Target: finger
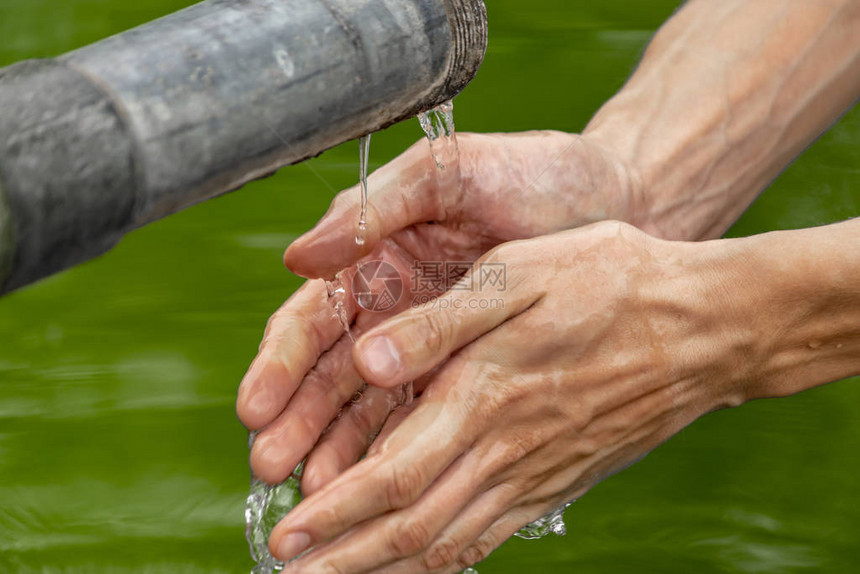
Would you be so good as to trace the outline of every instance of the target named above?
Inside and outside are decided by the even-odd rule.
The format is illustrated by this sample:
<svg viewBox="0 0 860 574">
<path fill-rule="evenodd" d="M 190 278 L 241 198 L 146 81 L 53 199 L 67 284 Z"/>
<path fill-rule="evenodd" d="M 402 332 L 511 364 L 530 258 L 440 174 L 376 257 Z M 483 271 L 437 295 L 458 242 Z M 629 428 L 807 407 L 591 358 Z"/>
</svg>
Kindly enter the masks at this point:
<svg viewBox="0 0 860 574">
<path fill-rule="evenodd" d="M 480 291 L 463 289 L 452 289 L 428 305 L 411 309 L 364 334 L 356 343 L 353 354 L 357 369 L 367 382 L 378 386 L 391 387 L 416 379 L 445 360 L 454 352 L 527 309 L 542 296 L 538 291 L 514 287 L 504 292 L 494 293 L 492 299 Z M 495 265 L 502 252 L 498 251 L 488 260 L 479 262 L 458 285 L 473 286 L 477 284 L 489 260 Z"/>
<path fill-rule="evenodd" d="M 480 536 L 460 555 L 455 564 L 456 571 L 472 567 L 488 558 L 490 554 L 508 540 L 524 526 L 546 514 L 546 507 L 538 506 L 513 509 L 495 522 L 485 533 Z"/>
<path fill-rule="evenodd" d="M 506 484 L 500 484 L 481 494 L 460 510 L 455 518 L 434 540 L 424 552 L 393 563 L 377 571 L 380 574 L 406 574 L 459 571 L 466 567 L 460 565 L 459 559 L 472 545 L 502 517 L 508 513 L 518 497 L 516 489 Z"/>
<path fill-rule="evenodd" d="M 252 448 L 250 458 L 251 467 L 256 477 L 270 484 L 280 483 L 288 477 L 317 441 L 319 437 L 344 405 L 364 384 L 351 362 L 350 354 L 352 342 L 345 336 L 329 351 L 321 357 L 317 365 L 308 373 L 282 413 L 257 436 Z"/>
<path fill-rule="evenodd" d="M 377 435 L 391 412 L 398 404 L 399 392 L 375 387 L 367 387 L 359 399 L 344 409 L 341 417 L 334 421 L 307 457 L 302 476 L 302 491 L 306 497 L 317 492 L 358 461 Z"/>
<path fill-rule="evenodd" d="M 419 403 L 416 400 L 410 405 L 401 405 L 391 412 L 384 424 L 377 437 L 368 448 L 367 454 L 368 458 L 379 453 L 383 445 L 404 420 L 417 408 Z M 400 393 L 399 389 L 387 391 L 390 392 Z M 369 389 L 378 387 L 368 387 Z"/>
<path fill-rule="evenodd" d="M 457 203 L 453 195 L 460 192 L 457 185 L 443 190 L 437 189 L 436 168 L 425 142 L 419 142 L 393 161 L 376 172 L 369 178 L 369 192 L 365 243 L 359 246 L 355 240 L 358 231 L 361 197 L 360 187 L 354 187 L 343 192 L 336 197 L 329 210 L 315 227 L 290 245 L 284 256 L 285 265 L 298 274 L 307 277 L 331 277 L 338 271 L 353 264 L 372 251 L 380 241 L 398 231 L 415 223 L 444 219 L 445 206 Z"/>
<path fill-rule="evenodd" d="M 343 335 L 343 328 L 333 313 L 328 298 L 324 281 L 309 281 L 302 286 L 269 320 L 259 352 L 239 387 L 236 410 L 241 422 L 250 430 L 257 430 L 272 422 L 283 410 L 308 371 L 315 365 L 320 355 L 334 344 Z M 350 320 L 355 308 L 349 308 Z"/>
<path fill-rule="evenodd" d="M 452 464 L 416 502 L 407 508 L 390 513 L 364 523 L 340 537 L 318 548 L 292 563 L 286 572 L 332 572 L 351 573 L 376 572 L 379 567 L 400 559 L 423 552 L 436 536 L 476 494 L 481 487 L 486 471 L 480 457 L 472 453 L 467 453 Z"/>
<path fill-rule="evenodd" d="M 416 501 L 433 482 L 472 442 L 476 425 L 469 425 L 462 406 L 453 401 L 442 400 L 430 402 L 423 401 L 411 416 L 400 425 L 385 442 L 378 455 L 360 462 L 313 496 L 306 499 L 297 507 L 274 529 L 270 542 L 273 553 L 282 559 L 288 559 L 343 532 L 358 523 L 391 510 L 404 508 Z"/>
<path fill-rule="evenodd" d="M 272 484 L 285 480 L 302 459 L 306 456 L 349 399 L 365 385 L 354 367 L 351 356 L 352 340 L 344 335 L 335 346 L 323 355 L 309 372 L 275 421 L 263 429 L 257 437 L 253 446 L 250 459 L 252 468 L 256 476 L 265 482 Z M 352 329 L 356 335 L 386 319 L 386 315 L 381 313 L 367 313 L 358 316 Z M 345 296 L 344 301 L 352 299 Z"/>
</svg>

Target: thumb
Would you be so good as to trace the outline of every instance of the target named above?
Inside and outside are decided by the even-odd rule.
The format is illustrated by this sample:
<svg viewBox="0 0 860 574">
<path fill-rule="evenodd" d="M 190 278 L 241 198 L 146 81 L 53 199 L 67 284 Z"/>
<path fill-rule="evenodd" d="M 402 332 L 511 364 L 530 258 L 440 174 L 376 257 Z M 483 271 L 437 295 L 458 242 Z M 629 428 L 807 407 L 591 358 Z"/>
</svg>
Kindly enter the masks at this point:
<svg viewBox="0 0 860 574">
<path fill-rule="evenodd" d="M 505 292 L 483 293 L 478 290 L 452 290 L 425 305 L 413 308 L 365 333 L 356 343 L 353 350 L 353 357 L 357 370 L 369 384 L 389 388 L 414 380 L 446 361 L 452 353 L 464 347 L 527 309 L 542 296 L 540 292 L 528 289 L 526 282 L 518 282 L 517 286 Z M 477 285 L 484 263 L 479 262 L 458 285 Z"/>
<path fill-rule="evenodd" d="M 356 242 L 361 206 L 361 188 L 357 186 L 341 192 L 334 200 L 329 210 L 314 228 L 290 245 L 284 256 L 285 265 L 298 275 L 310 278 L 330 278 L 339 271 L 352 265 L 373 251 L 380 241 L 411 225 L 422 222 L 442 219 L 448 199 L 441 194 L 456 194 L 457 188 L 440 190 L 436 178 L 436 168 L 426 141 L 419 141 L 400 156 L 373 174 L 368 181 L 369 191 L 365 240 L 363 246 Z"/>
</svg>

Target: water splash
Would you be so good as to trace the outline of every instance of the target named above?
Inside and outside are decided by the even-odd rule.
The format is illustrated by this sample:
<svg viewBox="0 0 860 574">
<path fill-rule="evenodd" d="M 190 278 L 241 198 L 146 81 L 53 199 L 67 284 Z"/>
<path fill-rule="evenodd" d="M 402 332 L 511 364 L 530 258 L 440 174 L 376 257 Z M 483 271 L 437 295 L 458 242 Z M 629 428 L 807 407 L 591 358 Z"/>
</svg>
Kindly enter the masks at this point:
<svg viewBox="0 0 860 574">
<path fill-rule="evenodd" d="M 355 241 L 359 247 L 364 246 L 366 242 L 367 224 L 368 190 L 367 177 L 368 179 L 368 166 L 371 137 L 371 133 L 359 139 L 360 155 L 360 177 L 361 199 L 360 216 L 358 226 L 358 230 Z"/>
<path fill-rule="evenodd" d="M 300 481 L 303 462 L 286 481 L 278 485 L 272 486 L 258 480 L 252 475 L 250 493 L 246 500 L 245 518 L 247 539 L 252 557 L 256 564 L 250 574 L 269 574 L 280 571 L 284 568 L 284 563 L 273 557 L 269 552 L 268 541 L 272 531 L 277 523 L 287 515 L 302 499 Z M 355 342 L 351 329 L 346 301 L 347 291 L 343 284 L 343 275 L 339 272 L 333 281 L 326 281 L 327 293 L 334 315 L 340 322 L 347 336 Z M 253 431 L 249 436 L 249 449 L 252 447 L 258 433 Z"/>
<path fill-rule="evenodd" d="M 573 502 L 566 504 L 547 515 L 535 521 L 530 523 L 518 531 L 515 535 L 520 538 L 530 540 L 540 539 L 550 534 L 554 534 L 558 536 L 563 536 L 567 533 L 563 515 L 565 511 Z"/>
<path fill-rule="evenodd" d="M 271 556 L 268 547 L 269 537 L 276 524 L 301 501 L 300 480 L 302 464 L 292 474 L 283 484 L 274 487 L 252 477 L 249 495 L 246 500 L 245 518 L 246 528 L 245 532 L 252 558 L 256 563 L 250 574 L 270 574 L 284 569 L 284 563 Z M 257 433 L 253 432 L 249 434 L 249 449 L 253 446 Z"/>
<path fill-rule="evenodd" d="M 336 275 L 334 280 L 326 282 L 328 299 L 331 304 L 334 315 L 339 321 L 343 328 L 345 333 L 354 344 L 355 339 L 351 330 L 347 304 L 346 301 L 347 291 L 343 281 L 343 271 Z"/>
</svg>

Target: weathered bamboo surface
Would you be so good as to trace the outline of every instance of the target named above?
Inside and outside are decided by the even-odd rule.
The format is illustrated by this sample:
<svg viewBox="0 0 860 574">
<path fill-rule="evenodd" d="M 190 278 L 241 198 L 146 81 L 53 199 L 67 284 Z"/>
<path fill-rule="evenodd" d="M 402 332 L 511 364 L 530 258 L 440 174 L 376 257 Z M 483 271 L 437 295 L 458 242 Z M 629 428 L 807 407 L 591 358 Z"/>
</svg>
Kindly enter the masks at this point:
<svg viewBox="0 0 860 574">
<path fill-rule="evenodd" d="M 313 156 L 339 144 L 383 128 L 453 98 L 474 78 L 483 59 L 487 41 L 486 9 L 482 0 L 210 0 L 55 59 L 26 61 L 0 70 L 0 293 L 7 292 L 106 252 L 128 231 Z"/>
</svg>

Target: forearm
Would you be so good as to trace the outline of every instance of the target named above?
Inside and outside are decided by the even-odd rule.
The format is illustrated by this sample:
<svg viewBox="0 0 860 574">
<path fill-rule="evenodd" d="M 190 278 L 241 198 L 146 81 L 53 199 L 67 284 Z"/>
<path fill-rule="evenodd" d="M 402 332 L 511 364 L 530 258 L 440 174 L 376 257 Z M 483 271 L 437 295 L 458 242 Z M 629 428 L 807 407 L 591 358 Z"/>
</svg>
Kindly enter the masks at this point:
<svg viewBox="0 0 860 574">
<path fill-rule="evenodd" d="M 860 218 L 838 224 L 796 231 L 784 231 L 720 243 L 724 249 L 719 258 L 724 280 L 719 287 L 727 304 L 722 312 L 735 327 L 733 348 L 747 350 L 735 371 L 743 376 L 737 383 L 741 400 L 791 395 L 809 388 L 860 374 L 860 229 Z"/>
<path fill-rule="evenodd" d="M 806 147 L 845 112 L 860 94 L 860 0 L 692 0 L 664 25 L 647 50 L 641 65 L 625 87 L 598 112 L 583 135 L 618 154 L 632 169 L 638 180 L 630 223 L 663 238 L 694 240 L 721 236 L 766 186 Z"/>
</svg>

